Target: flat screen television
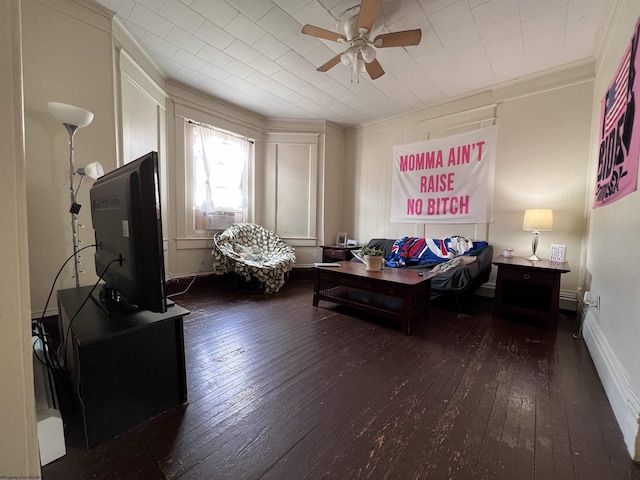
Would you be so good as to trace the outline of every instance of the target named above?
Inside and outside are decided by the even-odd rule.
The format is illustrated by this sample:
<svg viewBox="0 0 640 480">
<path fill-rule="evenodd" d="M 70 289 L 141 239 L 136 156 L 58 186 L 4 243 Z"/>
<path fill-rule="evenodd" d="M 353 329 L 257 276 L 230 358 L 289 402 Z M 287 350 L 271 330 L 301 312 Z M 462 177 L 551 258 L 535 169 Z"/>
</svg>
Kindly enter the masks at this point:
<svg viewBox="0 0 640 480">
<path fill-rule="evenodd" d="M 96 245 L 95 258 L 96 273 L 106 282 L 99 292 L 97 301 L 112 317 L 138 310 L 148 310 L 154 312 L 167 312 L 163 247 L 162 221 L 158 171 L 158 157 L 156 152 L 151 152 L 97 179 L 90 191 L 91 213 Z"/>
</svg>

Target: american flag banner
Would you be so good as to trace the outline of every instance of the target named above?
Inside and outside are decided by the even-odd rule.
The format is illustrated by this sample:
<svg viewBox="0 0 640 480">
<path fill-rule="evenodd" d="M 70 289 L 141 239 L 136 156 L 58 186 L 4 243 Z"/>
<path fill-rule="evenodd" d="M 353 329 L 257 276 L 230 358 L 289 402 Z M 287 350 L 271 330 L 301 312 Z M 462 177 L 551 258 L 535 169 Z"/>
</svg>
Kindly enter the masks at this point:
<svg viewBox="0 0 640 480">
<path fill-rule="evenodd" d="M 629 64 L 631 55 L 631 48 L 628 48 L 620 66 L 617 74 L 605 96 L 604 119 L 604 136 L 608 133 L 619 118 L 626 104 L 629 80 Z"/>
<path fill-rule="evenodd" d="M 598 168 L 594 204 L 594 209 L 611 203 L 637 190 L 638 166 L 640 155 L 640 110 L 636 104 L 640 94 L 640 57 L 639 53 L 640 27 L 640 17 L 636 24 L 632 39 L 623 56 L 615 75 L 607 89 L 601 103 L 601 124 L 599 144 Z"/>
</svg>

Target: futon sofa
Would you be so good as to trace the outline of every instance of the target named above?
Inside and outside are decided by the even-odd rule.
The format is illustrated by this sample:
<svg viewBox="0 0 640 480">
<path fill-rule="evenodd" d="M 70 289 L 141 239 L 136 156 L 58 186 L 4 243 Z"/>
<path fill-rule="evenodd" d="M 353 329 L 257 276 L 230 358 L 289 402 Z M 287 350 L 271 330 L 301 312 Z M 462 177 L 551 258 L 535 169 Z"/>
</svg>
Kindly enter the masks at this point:
<svg viewBox="0 0 640 480">
<path fill-rule="evenodd" d="M 458 252 L 450 253 L 454 250 L 447 244 L 450 252 L 446 252 L 444 239 L 432 240 L 424 243 L 442 245 L 442 253 L 438 252 L 435 256 L 426 255 L 419 259 L 409 259 L 405 262 L 400 259 L 397 250 L 393 255 L 394 243 L 415 240 L 411 237 L 405 237 L 401 239 L 391 239 L 383 238 L 371 239 L 365 247 L 374 247 L 385 251 L 385 268 L 398 268 L 430 271 L 434 270 L 439 272 L 431 281 L 431 292 L 432 298 L 444 295 L 460 295 L 474 292 L 484 283 L 488 281 L 491 270 L 493 255 L 493 247 L 485 242 L 472 242 L 465 238 L 468 244 Z M 357 256 L 351 261 L 360 261 Z M 435 258 L 438 254 L 442 258 Z M 469 248 L 466 252 L 464 248 Z"/>
</svg>

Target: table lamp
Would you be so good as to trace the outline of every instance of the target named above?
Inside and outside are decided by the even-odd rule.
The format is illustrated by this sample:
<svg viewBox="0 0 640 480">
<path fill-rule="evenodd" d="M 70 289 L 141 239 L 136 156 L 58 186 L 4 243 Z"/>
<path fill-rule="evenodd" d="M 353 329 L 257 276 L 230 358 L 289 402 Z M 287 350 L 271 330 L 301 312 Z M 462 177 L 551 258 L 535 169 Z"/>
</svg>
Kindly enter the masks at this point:
<svg viewBox="0 0 640 480">
<path fill-rule="evenodd" d="M 537 246 L 538 244 L 538 235 L 540 231 L 549 231 L 553 230 L 553 213 L 552 209 L 527 209 L 524 214 L 523 227 L 524 231 L 533 231 L 532 246 L 532 255 L 526 258 L 529 260 L 536 261 L 541 260 L 536 255 Z"/>
</svg>

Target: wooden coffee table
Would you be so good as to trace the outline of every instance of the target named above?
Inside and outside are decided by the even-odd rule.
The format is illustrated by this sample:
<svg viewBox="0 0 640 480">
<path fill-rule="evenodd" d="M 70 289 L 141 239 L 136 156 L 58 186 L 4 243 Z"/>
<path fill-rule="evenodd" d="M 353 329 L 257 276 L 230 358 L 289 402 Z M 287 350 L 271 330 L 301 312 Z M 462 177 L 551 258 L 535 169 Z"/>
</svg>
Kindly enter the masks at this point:
<svg viewBox="0 0 640 480">
<path fill-rule="evenodd" d="M 429 310 L 431 278 L 437 274 L 425 272 L 421 275 L 415 270 L 405 270 L 397 268 L 385 268 L 380 272 L 368 272 L 365 265 L 359 262 L 342 262 L 335 262 L 336 267 L 316 267 L 316 281 L 314 290 L 313 305 L 318 306 L 320 300 L 336 303 L 389 319 L 400 324 L 402 333 L 410 334 L 411 321 L 427 318 Z"/>
</svg>

